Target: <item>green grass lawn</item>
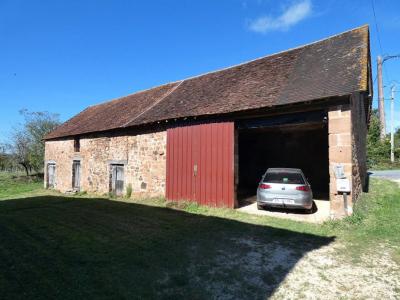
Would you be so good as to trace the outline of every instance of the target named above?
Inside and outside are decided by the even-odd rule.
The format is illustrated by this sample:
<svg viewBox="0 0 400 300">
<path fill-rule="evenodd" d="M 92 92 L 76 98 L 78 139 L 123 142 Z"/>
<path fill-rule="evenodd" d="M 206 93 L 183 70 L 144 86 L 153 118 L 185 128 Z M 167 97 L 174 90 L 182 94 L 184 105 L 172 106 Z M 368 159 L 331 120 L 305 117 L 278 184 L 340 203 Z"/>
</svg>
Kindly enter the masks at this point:
<svg viewBox="0 0 400 300">
<path fill-rule="evenodd" d="M 369 193 L 365 193 L 360 201 L 357 202 L 353 215 L 340 222 L 333 222 L 332 229 L 337 232 L 338 237 L 344 240 L 348 246 L 347 249 L 353 256 L 353 258 L 358 258 L 360 251 L 375 251 L 378 245 L 384 245 L 390 248 L 396 261 L 400 264 L 400 224 L 399 220 L 400 212 L 400 189 L 398 184 L 387 180 L 372 179 Z"/>
<path fill-rule="evenodd" d="M 168 299 L 208 299 L 223 295 L 232 295 L 239 299 L 261 299 L 270 296 L 298 261 L 308 252 L 338 240 L 342 241 L 350 251 L 345 255 L 353 255 L 365 251 L 373 251 L 373 246 L 382 243 L 393 248 L 394 254 L 398 256 L 399 242 L 400 189 L 395 183 L 374 179 L 371 183 L 371 191 L 358 202 L 355 214 L 345 220 L 316 225 L 265 217 L 253 216 L 226 209 L 215 209 L 190 205 L 172 209 L 171 205 L 159 199 L 126 202 L 82 196 L 68 196 L 42 191 L 37 183 L 29 184 L 33 196 L 27 197 L 28 189 L 22 181 L 14 184 L 15 192 L 25 196 L 1 201 L 13 193 L 10 187 L 0 195 L 0 299 L 76 299 L 80 298 L 117 299 L 157 298 Z M 6 185 L 2 180 L 9 182 L 11 178 L 0 177 L 0 187 Z"/>
<path fill-rule="evenodd" d="M 12 174 L 5 172 L 0 172 L 0 199 L 8 198 L 17 196 L 29 193 L 36 192 L 42 189 L 43 185 L 43 181 L 40 177 L 36 176 L 32 176 L 28 177 L 21 174 L 23 173 Z"/>
</svg>

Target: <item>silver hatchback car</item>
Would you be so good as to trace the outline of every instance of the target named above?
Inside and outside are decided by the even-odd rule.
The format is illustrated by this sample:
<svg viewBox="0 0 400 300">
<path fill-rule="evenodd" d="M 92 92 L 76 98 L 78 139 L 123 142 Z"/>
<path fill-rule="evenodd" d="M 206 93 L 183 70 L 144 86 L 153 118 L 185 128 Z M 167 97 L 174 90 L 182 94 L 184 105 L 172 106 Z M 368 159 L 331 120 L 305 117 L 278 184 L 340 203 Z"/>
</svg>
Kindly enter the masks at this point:
<svg viewBox="0 0 400 300">
<path fill-rule="evenodd" d="M 284 168 L 269 168 L 263 176 L 261 181 L 257 190 L 257 208 L 261 209 L 265 207 L 275 207 L 297 209 L 304 209 L 311 213 L 313 206 L 313 196 L 310 184 L 308 182 L 303 173 L 300 169 Z"/>
</svg>

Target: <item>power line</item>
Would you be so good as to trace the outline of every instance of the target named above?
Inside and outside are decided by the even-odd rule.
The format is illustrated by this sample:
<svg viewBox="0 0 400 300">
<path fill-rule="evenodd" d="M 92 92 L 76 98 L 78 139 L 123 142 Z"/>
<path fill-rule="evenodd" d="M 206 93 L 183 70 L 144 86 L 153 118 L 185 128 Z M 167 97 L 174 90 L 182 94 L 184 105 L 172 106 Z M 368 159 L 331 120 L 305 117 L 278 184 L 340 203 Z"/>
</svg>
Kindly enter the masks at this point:
<svg viewBox="0 0 400 300">
<path fill-rule="evenodd" d="M 376 29 L 378 42 L 381 53 L 381 55 L 384 55 L 384 53 L 382 45 L 380 36 L 380 32 L 377 20 L 375 8 L 374 0 L 371 0 L 371 4 L 374 18 L 375 27 Z M 383 69 L 388 80 L 390 81 L 390 78 L 386 67 L 384 66 L 382 66 Z"/>
<path fill-rule="evenodd" d="M 385 65 L 383 65 L 383 69 L 388 80 L 388 81 L 392 81 L 391 80 L 388 73 L 387 69 Z"/>
<path fill-rule="evenodd" d="M 378 26 L 375 10 L 374 0 L 371 0 L 372 7 L 374 18 L 375 25 L 377 33 L 378 41 L 381 52 L 383 55 L 383 51 L 380 37 L 380 32 Z"/>
</svg>

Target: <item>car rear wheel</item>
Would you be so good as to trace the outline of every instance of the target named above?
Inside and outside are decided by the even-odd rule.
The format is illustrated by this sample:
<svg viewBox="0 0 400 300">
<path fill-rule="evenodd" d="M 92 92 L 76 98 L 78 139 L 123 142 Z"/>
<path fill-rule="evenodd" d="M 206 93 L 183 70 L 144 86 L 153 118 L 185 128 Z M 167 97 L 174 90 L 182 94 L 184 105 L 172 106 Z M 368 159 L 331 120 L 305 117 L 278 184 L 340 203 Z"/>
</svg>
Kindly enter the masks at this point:
<svg viewBox="0 0 400 300">
<path fill-rule="evenodd" d="M 262 210 L 265 208 L 261 205 L 257 204 L 257 208 L 258 210 Z"/>
</svg>

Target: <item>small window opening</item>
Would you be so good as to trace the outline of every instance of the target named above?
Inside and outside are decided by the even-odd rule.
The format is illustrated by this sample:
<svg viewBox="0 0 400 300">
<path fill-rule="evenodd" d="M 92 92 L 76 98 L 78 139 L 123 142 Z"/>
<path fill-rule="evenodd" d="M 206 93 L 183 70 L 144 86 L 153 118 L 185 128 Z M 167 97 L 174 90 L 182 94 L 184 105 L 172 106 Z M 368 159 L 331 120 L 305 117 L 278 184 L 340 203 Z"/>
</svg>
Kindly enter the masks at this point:
<svg viewBox="0 0 400 300">
<path fill-rule="evenodd" d="M 80 138 L 78 137 L 77 136 L 74 140 L 74 151 L 76 152 L 80 152 Z"/>
</svg>

